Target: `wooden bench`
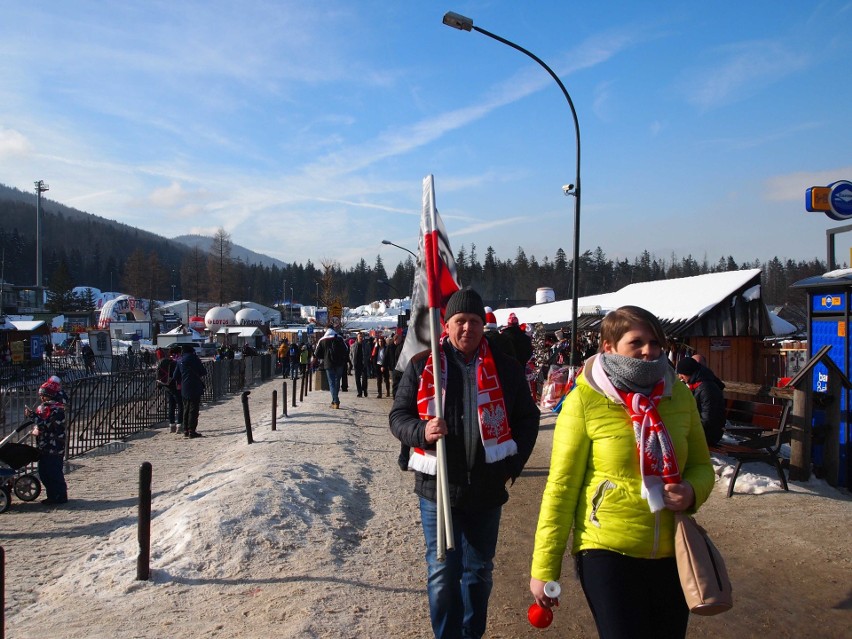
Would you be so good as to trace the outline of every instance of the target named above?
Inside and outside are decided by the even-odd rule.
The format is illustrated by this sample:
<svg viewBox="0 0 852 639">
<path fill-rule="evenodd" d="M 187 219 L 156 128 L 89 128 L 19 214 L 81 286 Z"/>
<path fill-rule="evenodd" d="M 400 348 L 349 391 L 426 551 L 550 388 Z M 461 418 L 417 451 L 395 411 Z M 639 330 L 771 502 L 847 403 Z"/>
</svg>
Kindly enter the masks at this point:
<svg viewBox="0 0 852 639">
<path fill-rule="evenodd" d="M 734 458 L 737 462 L 726 494 L 729 498 L 733 493 L 736 480 L 743 462 L 762 461 L 775 467 L 784 491 L 789 490 L 780 455 L 782 445 L 790 442 L 791 436 L 789 421 L 791 403 L 776 404 L 726 399 L 726 421 L 725 432 L 737 441 L 734 443 L 721 442 L 711 447 L 709 451 Z"/>
</svg>

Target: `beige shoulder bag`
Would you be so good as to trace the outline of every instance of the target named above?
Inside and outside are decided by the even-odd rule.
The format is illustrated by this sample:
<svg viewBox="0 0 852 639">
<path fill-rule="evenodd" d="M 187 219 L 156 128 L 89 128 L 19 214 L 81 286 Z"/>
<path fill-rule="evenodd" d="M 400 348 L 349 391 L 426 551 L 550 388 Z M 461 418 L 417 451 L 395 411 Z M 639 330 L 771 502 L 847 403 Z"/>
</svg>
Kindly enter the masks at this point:
<svg viewBox="0 0 852 639">
<path fill-rule="evenodd" d="M 706 616 L 719 614 L 732 608 L 733 604 L 731 585 L 723 558 L 705 531 L 691 516 L 678 512 L 675 516 L 675 552 L 680 580 L 687 604 L 692 613 Z"/>
</svg>

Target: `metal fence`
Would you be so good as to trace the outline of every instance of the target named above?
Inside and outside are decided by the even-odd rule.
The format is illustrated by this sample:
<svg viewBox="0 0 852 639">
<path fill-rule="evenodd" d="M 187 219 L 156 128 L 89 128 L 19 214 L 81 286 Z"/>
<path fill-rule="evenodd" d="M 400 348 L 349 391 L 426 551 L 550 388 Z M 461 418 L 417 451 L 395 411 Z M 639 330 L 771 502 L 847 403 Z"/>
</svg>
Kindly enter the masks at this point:
<svg viewBox="0 0 852 639">
<path fill-rule="evenodd" d="M 36 366 L 0 368 L 0 437 L 5 437 L 25 420 L 24 409 L 38 404 L 38 387 L 51 375 L 59 376 L 70 399 L 66 413 L 67 459 L 73 458 L 105 444 L 126 438 L 133 434 L 167 421 L 167 395 L 156 386 L 156 367 L 141 357 L 116 356 L 107 361 L 95 361 L 93 368 L 74 358 L 52 358 Z M 274 374 L 271 355 L 267 354 L 237 360 L 205 361 L 207 373 L 202 404 L 214 402 L 268 379 Z"/>
</svg>

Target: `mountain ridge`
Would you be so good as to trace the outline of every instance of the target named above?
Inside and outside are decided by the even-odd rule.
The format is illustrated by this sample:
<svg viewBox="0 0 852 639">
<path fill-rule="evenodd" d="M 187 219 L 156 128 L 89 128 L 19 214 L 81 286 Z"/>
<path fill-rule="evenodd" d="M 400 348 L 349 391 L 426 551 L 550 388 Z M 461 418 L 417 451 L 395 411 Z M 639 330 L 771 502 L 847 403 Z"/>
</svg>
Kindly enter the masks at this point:
<svg viewBox="0 0 852 639">
<path fill-rule="evenodd" d="M 104 224 L 121 231 L 128 231 L 148 237 L 153 240 L 178 243 L 181 247 L 193 248 L 197 246 L 207 253 L 214 237 L 195 234 L 182 235 L 170 238 L 163 235 L 71 207 L 41 195 L 41 207 L 44 212 L 63 215 L 68 220 Z M 248 265 L 260 265 L 266 267 L 276 266 L 280 268 L 286 268 L 289 264 L 277 259 L 232 242 L 231 257 Z M 4 200 L 23 203 L 35 207 L 35 194 L 2 184 L 0 184 L 0 201 Z"/>
</svg>

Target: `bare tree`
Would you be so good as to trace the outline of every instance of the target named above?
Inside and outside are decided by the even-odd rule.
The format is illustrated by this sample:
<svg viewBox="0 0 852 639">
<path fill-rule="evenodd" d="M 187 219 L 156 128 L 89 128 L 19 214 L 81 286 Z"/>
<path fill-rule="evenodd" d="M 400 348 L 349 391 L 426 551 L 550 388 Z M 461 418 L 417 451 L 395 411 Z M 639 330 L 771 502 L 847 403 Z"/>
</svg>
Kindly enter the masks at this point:
<svg viewBox="0 0 852 639">
<path fill-rule="evenodd" d="M 199 303 L 201 299 L 207 296 L 207 287 L 206 256 L 197 245 L 192 248 L 190 253 L 183 261 L 181 267 L 181 285 L 184 297 L 195 301 L 195 315 L 199 314 Z"/>
<path fill-rule="evenodd" d="M 228 284 L 232 269 L 232 261 L 231 257 L 232 249 L 231 236 L 221 226 L 216 232 L 211 243 L 208 262 L 208 273 L 210 285 L 209 294 L 218 300 L 219 306 L 224 303 L 226 293 L 230 292 L 231 288 Z"/>
</svg>

